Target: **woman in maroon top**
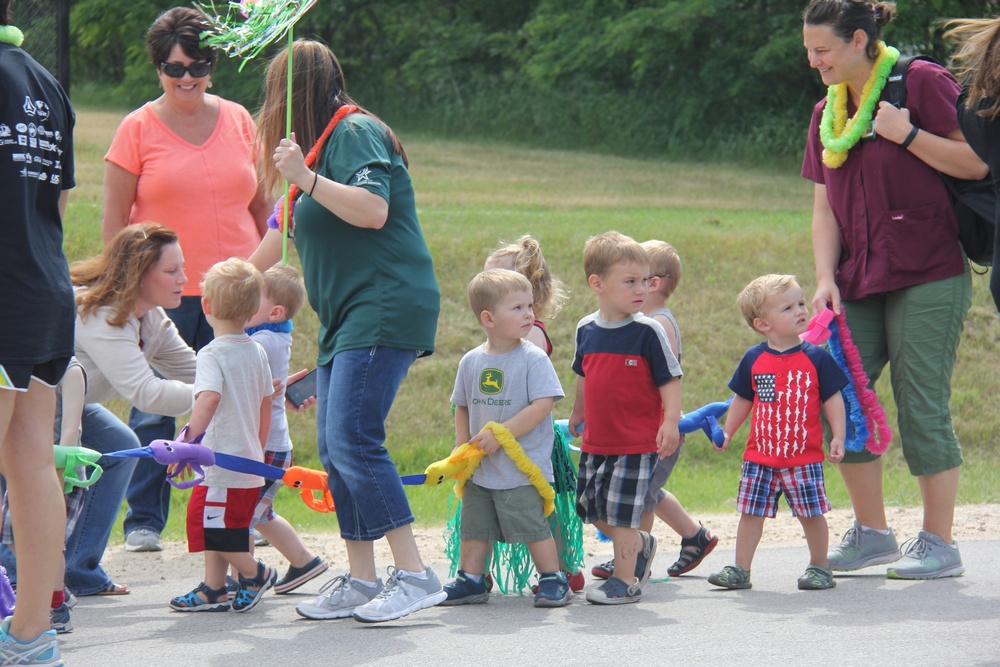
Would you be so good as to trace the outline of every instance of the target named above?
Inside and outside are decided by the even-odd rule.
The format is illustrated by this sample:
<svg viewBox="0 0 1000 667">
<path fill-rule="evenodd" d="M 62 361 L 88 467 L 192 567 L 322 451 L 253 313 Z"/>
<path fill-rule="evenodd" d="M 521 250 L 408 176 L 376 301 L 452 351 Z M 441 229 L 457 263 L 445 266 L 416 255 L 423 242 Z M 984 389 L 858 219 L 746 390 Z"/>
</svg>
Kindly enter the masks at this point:
<svg viewBox="0 0 1000 667">
<path fill-rule="evenodd" d="M 914 61 L 906 79 L 906 108 L 897 109 L 880 97 L 898 51 L 880 41 L 882 28 L 892 19 L 896 4 L 849 0 L 812 0 L 804 14 L 804 41 L 810 66 L 818 70 L 830 93 L 814 107 L 801 174 L 815 183 L 812 229 L 817 285 L 812 308 L 844 310 L 872 384 L 888 363 L 904 457 L 918 482 L 924 509 L 923 529 L 901 552 L 885 517 L 881 458 L 866 452 L 849 452 L 839 467 L 852 502 L 856 521 L 829 555 L 831 570 L 842 571 L 899 561 L 888 569 L 889 578 L 923 579 L 955 576 L 965 571 L 951 533 L 962 457 L 949 414 L 951 376 L 963 323 L 971 301 L 970 270 L 958 240 L 958 228 L 951 201 L 937 170 L 962 178 L 981 178 L 987 170 L 966 144 L 956 122 L 957 81 L 946 70 L 930 62 Z"/>
</svg>

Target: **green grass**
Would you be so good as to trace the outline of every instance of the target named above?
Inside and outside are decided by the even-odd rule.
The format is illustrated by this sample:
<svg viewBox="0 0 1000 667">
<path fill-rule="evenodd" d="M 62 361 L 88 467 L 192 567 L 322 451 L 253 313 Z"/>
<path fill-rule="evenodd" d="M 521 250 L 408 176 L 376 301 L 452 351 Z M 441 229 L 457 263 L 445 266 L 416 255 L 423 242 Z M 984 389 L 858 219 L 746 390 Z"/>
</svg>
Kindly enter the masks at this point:
<svg viewBox="0 0 1000 667">
<path fill-rule="evenodd" d="M 404 136 L 412 167 L 421 222 L 435 262 L 442 297 L 436 354 L 414 365 L 388 420 L 388 446 L 402 473 L 422 472 L 427 464 L 446 455 L 453 444 L 453 424 L 448 400 L 460 355 L 483 340 L 465 302 L 465 287 L 492 248 L 528 232 L 540 240 L 552 271 L 573 291 L 570 301 L 549 327 L 555 346 L 554 363 L 569 394 L 574 386 L 571 364 L 575 322 L 597 306 L 583 279 L 581 252 L 587 237 L 614 228 L 639 240 L 659 238 L 676 245 L 683 259 L 683 279 L 670 303 L 684 333 L 684 404 L 688 409 L 727 397 L 726 385 L 744 350 L 759 340 L 741 320 L 733 300 L 750 279 L 767 272 L 795 273 L 809 295 L 814 285 L 809 228 L 812 190 L 794 168 L 643 161 L 580 153 L 517 148 L 495 143 L 473 143 Z M 966 456 L 959 503 L 1000 502 L 1000 462 L 993 436 L 1000 428 L 1000 416 L 991 404 L 1000 389 L 1000 364 L 995 353 L 1000 335 L 985 277 L 975 277 L 974 302 L 963 338 L 953 384 L 954 423 Z M 76 143 L 78 186 L 71 197 L 66 224 L 66 252 L 71 261 L 100 251 L 100 194 L 104 154 L 122 114 L 78 108 Z M 740 462 L 738 452 L 715 453 L 701 434 L 693 435 L 668 487 L 695 513 L 733 510 Z M 885 494 L 889 505 L 919 505 L 917 485 L 907 472 L 896 442 L 886 456 Z M 443 524 L 447 514 L 446 488 L 410 488 L 414 513 L 422 524 Z M 312 367 L 315 359 L 317 321 L 311 311 L 297 316 L 292 368 Z M 289 414 L 298 464 L 320 468 L 316 455 L 314 416 Z M 278 510 L 304 531 L 331 530 L 331 518 L 308 510 L 291 491 L 279 495 Z M 185 493 L 175 493 L 167 539 L 182 539 Z M 850 504 L 837 474 L 828 474 L 828 490 L 835 507 Z M 892 424 L 895 410 L 885 376 L 877 386 Z M 571 397 L 556 406 L 555 417 L 567 417 Z M 177 183 L 182 197 L 183 175 Z"/>
</svg>

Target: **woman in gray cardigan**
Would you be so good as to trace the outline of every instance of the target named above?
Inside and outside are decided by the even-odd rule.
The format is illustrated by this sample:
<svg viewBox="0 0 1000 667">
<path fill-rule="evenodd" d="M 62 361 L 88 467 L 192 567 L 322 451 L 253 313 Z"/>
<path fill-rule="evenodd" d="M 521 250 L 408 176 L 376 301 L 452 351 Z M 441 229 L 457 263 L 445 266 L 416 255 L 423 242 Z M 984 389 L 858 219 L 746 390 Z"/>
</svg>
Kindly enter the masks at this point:
<svg viewBox="0 0 1000 667">
<path fill-rule="evenodd" d="M 82 445 L 104 453 L 140 447 L 134 432 L 101 403 L 120 397 L 142 411 L 175 416 L 186 414 L 192 409 L 195 354 L 182 338 L 163 309 L 178 306 L 186 279 L 183 267 L 184 261 L 176 233 L 159 224 L 140 224 L 123 228 L 97 257 L 72 264 L 71 272 L 77 300 L 76 355 L 87 373 L 88 383 L 83 419 Z M 120 595 L 129 592 L 126 585 L 115 583 L 101 567 L 100 562 L 137 459 L 102 457 L 99 462 L 104 469 L 103 477 L 86 493 L 81 517 L 66 546 L 66 586 L 77 595 Z"/>
</svg>

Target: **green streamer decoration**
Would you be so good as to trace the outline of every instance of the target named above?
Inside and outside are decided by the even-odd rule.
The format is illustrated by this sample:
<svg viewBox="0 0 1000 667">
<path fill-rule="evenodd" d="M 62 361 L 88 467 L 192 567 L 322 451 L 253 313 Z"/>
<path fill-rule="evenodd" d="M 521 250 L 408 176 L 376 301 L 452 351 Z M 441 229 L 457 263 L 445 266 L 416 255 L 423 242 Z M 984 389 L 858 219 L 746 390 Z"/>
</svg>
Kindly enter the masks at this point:
<svg viewBox="0 0 1000 667">
<path fill-rule="evenodd" d="M 292 78 L 293 63 L 292 52 L 294 37 L 294 25 L 315 4 L 316 0 L 232 0 L 223 5 L 225 13 L 220 12 L 213 0 L 208 3 L 194 3 L 206 15 L 213 28 L 202 35 L 203 42 L 214 48 L 220 49 L 230 57 L 240 58 L 239 71 L 266 47 L 288 34 L 288 60 L 286 114 L 286 139 L 291 137 Z M 289 223 L 288 216 L 289 206 L 285 206 L 282 237 L 282 265 L 287 264 Z M 285 182 L 285 202 L 289 197 L 290 183 Z"/>
<path fill-rule="evenodd" d="M 220 12 L 213 0 L 207 4 L 201 3 L 196 4 L 208 18 L 215 31 L 204 35 L 206 43 L 225 52 L 228 56 L 242 59 L 239 69 L 243 68 L 247 62 L 255 57 L 267 46 L 289 34 L 289 44 L 295 23 L 315 4 L 315 0 L 232 0 L 223 5 L 224 13 Z"/>
<path fill-rule="evenodd" d="M 548 518 L 559 552 L 560 563 L 569 571 L 573 572 L 582 568 L 584 559 L 582 522 L 576 512 L 576 492 L 577 468 L 571 457 L 565 436 L 560 428 L 555 428 L 552 456 L 555 497 L 555 510 Z M 522 596 L 530 587 L 536 570 L 526 546 L 522 543 L 494 542 L 489 571 L 498 590 L 503 594 L 516 593 Z M 445 530 L 445 550 L 450 562 L 449 576 L 455 576 L 460 563 L 461 502 L 452 491 L 448 505 L 449 521 Z"/>
</svg>

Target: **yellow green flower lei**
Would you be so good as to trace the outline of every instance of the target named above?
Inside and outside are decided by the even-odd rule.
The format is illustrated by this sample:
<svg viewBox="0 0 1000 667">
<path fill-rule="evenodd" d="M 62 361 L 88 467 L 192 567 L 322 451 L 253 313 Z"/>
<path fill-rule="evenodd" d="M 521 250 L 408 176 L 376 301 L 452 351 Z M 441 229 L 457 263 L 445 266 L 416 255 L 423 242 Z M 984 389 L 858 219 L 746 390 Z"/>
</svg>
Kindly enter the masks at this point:
<svg viewBox="0 0 1000 667">
<path fill-rule="evenodd" d="M 839 167 L 846 161 L 849 151 L 860 139 L 870 126 L 874 111 L 888 78 L 890 72 L 900 55 L 896 48 L 886 46 L 883 42 L 879 42 L 878 47 L 879 54 L 868 80 L 862 89 L 861 102 L 854 116 L 848 119 L 847 114 L 848 87 L 846 82 L 829 86 L 827 98 L 820 124 L 820 137 L 824 148 L 822 156 L 823 162 L 827 167 L 834 169 Z"/>
<path fill-rule="evenodd" d="M 4 26 L 0 26 L 0 42 L 5 43 L 10 43 L 15 46 L 19 46 L 23 43 L 24 37 L 23 33 L 15 26 L 11 25 Z"/>
<path fill-rule="evenodd" d="M 551 514 L 555 508 L 555 491 L 546 479 L 538 465 L 533 462 L 516 440 L 508 428 L 501 423 L 490 421 L 483 427 L 482 431 L 491 429 L 497 441 L 519 470 L 527 476 L 529 481 L 539 492 L 543 500 L 543 511 L 545 517 Z M 457 475 L 457 480 L 454 490 L 456 496 L 462 500 L 465 482 L 471 478 L 476 469 L 479 465 L 483 456 L 482 450 L 478 450 L 469 456 L 469 462 L 466 468 Z M 467 443 L 461 447 L 472 447 Z"/>
</svg>

